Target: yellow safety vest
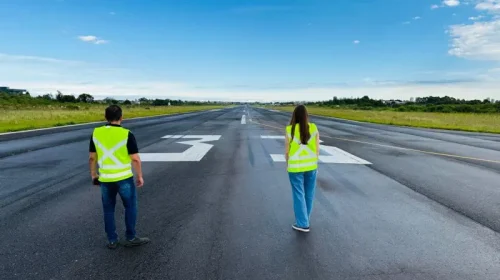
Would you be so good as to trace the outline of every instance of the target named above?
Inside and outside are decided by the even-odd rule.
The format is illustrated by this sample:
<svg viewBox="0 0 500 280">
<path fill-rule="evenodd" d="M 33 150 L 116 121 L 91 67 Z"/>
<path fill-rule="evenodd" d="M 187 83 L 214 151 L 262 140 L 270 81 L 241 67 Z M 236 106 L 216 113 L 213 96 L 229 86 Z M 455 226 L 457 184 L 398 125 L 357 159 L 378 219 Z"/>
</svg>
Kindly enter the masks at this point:
<svg viewBox="0 0 500 280">
<path fill-rule="evenodd" d="M 311 137 L 306 145 L 302 144 L 300 138 L 300 129 L 299 124 L 296 124 L 293 140 L 292 139 L 291 130 L 292 126 L 288 125 L 286 128 L 287 135 L 290 140 L 289 156 L 288 165 L 288 172 L 293 173 L 305 172 L 315 170 L 318 168 L 318 158 L 316 152 L 318 148 L 316 144 L 316 136 L 318 132 L 316 125 L 312 123 L 309 123 L 309 130 Z"/>
<path fill-rule="evenodd" d="M 104 182 L 115 182 L 127 179 L 133 176 L 131 161 L 130 157 L 128 153 L 127 145 L 129 130 L 121 127 L 111 126 L 102 126 L 94 129 L 93 136 L 93 141 L 95 145 L 97 154 L 99 169 L 99 181 Z"/>
</svg>

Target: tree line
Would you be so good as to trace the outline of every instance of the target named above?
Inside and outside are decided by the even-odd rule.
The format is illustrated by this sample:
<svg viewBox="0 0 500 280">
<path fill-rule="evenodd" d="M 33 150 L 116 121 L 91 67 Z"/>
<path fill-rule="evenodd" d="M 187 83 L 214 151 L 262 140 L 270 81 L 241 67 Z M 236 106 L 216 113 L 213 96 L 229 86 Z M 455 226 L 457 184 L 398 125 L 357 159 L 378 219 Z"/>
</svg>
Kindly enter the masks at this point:
<svg viewBox="0 0 500 280">
<path fill-rule="evenodd" d="M 333 108 L 346 108 L 358 110 L 392 110 L 404 112 L 434 112 L 451 113 L 455 112 L 462 113 L 500 113 L 500 100 L 496 100 L 489 98 L 482 100 L 475 99 L 473 100 L 457 99 L 449 96 L 439 97 L 434 96 L 413 98 L 408 101 L 398 100 L 378 100 L 365 96 L 359 98 L 340 98 L 334 97 L 330 100 L 315 102 L 304 102 L 308 105 Z M 277 104 L 281 105 L 291 105 L 295 102 L 286 102 Z"/>
<path fill-rule="evenodd" d="M 137 100 L 120 100 L 113 98 L 106 98 L 102 100 L 97 100 L 91 95 L 87 93 L 83 93 L 76 96 L 71 94 L 67 95 L 59 91 L 58 91 L 56 95 L 48 94 L 32 97 L 28 91 L 24 94 L 15 94 L 11 92 L 0 92 L 0 105 L 52 105 L 59 104 L 63 105 L 92 104 L 104 104 L 135 105 L 158 106 L 178 106 L 195 105 L 216 104 L 216 102 L 207 102 L 189 101 L 166 99 L 153 99 L 141 98 Z"/>
</svg>

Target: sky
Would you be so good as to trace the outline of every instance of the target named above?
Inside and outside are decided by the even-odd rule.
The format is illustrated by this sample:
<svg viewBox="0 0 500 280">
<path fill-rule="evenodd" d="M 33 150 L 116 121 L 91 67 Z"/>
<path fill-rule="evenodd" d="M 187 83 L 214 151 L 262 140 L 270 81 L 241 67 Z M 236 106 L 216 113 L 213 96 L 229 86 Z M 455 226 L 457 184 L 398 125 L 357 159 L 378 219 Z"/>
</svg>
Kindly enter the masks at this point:
<svg viewBox="0 0 500 280">
<path fill-rule="evenodd" d="M 98 98 L 113 97 L 122 99 L 151 98 L 171 98 L 191 100 L 278 101 L 300 101 L 325 100 L 335 97 L 361 97 L 365 95 L 378 99 L 407 99 L 424 96 L 450 96 L 467 99 L 500 98 L 500 0 L 334 0 L 219 0 L 152 1 L 148 0 L 0 0 L 0 86 L 28 89 L 33 95 L 60 92 L 67 94 L 89 93 Z"/>
</svg>

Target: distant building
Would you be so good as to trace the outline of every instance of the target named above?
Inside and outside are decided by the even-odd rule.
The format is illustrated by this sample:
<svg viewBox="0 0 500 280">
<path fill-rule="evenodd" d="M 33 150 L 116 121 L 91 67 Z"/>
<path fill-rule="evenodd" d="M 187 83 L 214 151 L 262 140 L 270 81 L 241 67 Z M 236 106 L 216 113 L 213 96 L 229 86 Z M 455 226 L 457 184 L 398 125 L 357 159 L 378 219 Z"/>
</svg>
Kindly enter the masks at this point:
<svg viewBox="0 0 500 280">
<path fill-rule="evenodd" d="M 26 94 L 27 92 L 27 90 L 23 89 L 14 89 L 7 87 L 0 87 L 0 92 L 11 94 L 17 95 Z"/>
<path fill-rule="evenodd" d="M 395 104 L 400 105 L 408 103 L 406 102 L 408 101 L 396 100 L 382 100 L 383 103 L 386 104 L 392 105 Z"/>
</svg>

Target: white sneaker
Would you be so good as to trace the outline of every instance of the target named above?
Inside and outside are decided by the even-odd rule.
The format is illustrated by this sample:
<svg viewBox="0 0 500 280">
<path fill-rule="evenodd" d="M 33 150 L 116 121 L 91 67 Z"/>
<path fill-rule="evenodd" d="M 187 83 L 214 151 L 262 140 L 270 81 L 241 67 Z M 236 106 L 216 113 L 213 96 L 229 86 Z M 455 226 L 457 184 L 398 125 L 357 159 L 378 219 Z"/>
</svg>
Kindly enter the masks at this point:
<svg viewBox="0 0 500 280">
<path fill-rule="evenodd" d="M 293 226 L 292 224 L 292 228 L 297 231 L 304 232 L 306 233 L 310 231 L 310 228 L 309 227 L 305 228 L 300 227 L 294 224 Z"/>
</svg>

